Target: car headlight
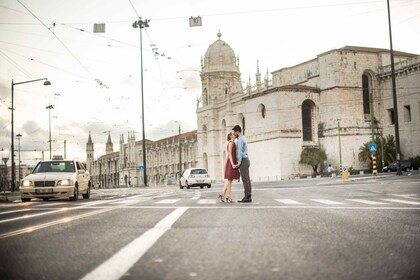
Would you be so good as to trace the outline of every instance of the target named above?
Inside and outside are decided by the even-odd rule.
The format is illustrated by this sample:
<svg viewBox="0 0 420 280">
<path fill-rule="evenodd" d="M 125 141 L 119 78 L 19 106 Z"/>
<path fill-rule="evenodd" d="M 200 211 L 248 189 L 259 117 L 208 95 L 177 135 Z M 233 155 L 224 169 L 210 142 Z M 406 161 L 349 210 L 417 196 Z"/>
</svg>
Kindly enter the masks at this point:
<svg viewBox="0 0 420 280">
<path fill-rule="evenodd" d="M 57 186 L 72 186 L 73 184 L 73 180 L 71 179 L 67 179 L 63 180 L 59 180 L 57 183 Z"/>
<path fill-rule="evenodd" d="M 21 182 L 21 186 L 24 187 L 33 187 L 33 185 L 32 181 L 28 180 L 22 180 Z"/>
</svg>

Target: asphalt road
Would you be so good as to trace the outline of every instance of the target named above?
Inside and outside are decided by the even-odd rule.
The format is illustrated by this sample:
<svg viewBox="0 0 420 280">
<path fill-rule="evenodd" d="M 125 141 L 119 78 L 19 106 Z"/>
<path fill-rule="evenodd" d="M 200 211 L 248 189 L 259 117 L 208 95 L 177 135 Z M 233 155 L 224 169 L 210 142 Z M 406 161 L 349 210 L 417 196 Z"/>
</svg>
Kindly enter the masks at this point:
<svg viewBox="0 0 420 280">
<path fill-rule="evenodd" d="M 409 176 L 389 176 L 385 178 L 357 180 L 325 179 L 299 180 L 253 184 L 253 203 L 247 204 L 217 202 L 216 198 L 223 186 L 215 185 L 210 189 L 179 189 L 175 187 L 128 189 L 94 190 L 91 199 L 72 202 L 64 200 L 49 201 L 35 200 L 29 203 L 13 202 L 0 204 L 0 279 L 231 279 L 420 279 L 420 173 Z M 243 192 L 241 183 L 234 183 L 233 194 L 235 200 L 242 198 Z"/>
</svg>

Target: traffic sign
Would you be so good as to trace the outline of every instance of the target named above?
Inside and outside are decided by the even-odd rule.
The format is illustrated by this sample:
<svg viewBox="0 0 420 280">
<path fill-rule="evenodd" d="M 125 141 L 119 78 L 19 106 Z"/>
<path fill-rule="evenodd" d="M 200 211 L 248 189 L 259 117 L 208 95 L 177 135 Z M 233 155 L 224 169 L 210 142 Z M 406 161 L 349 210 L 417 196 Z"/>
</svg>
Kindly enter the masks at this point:
<svg viewBox="0 0 420 280">
<path fill-rule="evenodd" d="M 140 171 L 144 171 L 144 166 L 140 166 L 138 167 Z"/>
<path fill-rule="evenodd" d="M 369 149 L 371 153 L 373 153 L 377 152 L 377 145 L 375 143 L 371 143 L 370 145 L 369 143 Z"/>
</svg>

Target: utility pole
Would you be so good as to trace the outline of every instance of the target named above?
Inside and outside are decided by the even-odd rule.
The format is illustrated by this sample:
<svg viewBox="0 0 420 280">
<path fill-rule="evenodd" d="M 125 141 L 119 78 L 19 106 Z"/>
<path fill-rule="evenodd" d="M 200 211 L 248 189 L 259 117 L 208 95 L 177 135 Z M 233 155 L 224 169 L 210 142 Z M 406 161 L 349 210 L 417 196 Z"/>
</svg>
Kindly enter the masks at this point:
<svg viewBox="0 0 420 280">
<path fill-rule="evenodd" d="M 402 175 L 401 169 L 400 156 L 401 152 L 400 151 L 399 126 L 398 115 L 398 107 L 397 100 L 396 85 L 395 76 L 394 61 L 394 57 L 392 39 L 391 23 L 390 8 L 389 0 L 387 0 L 388 16 L 389 32 L 390 46 L 391 66 L 392 94 L 393 92 L 394 122 L 395 133 L 397 160 L 397 175 Z"/>
<path fill-rule="evenodd" d="M 339 147 L 339 155 L 340 171 L 340 175 L 342 175 L 342 161 L 341 144 L 341 136 L 340 132 L 341 128 L 340 127 L 340 123 L 341 119 L 336 120 L 338 121 L 338 131 Z"/>
<path fill-rule="evenodd" d="M 181 139 L 181 127 L 179 124 L 179 135 L 178 139 L 179 149 L 179 178 L 181 177 L 182 173 L 182 156 Z"/>
<path fill-rule="evenodd" d="M 144 186 L 147 186 L 147 169 L 146 158 L 145 127 L 144 106 L 144 100 L 143 79 L 143 66 L 142 45 L 142 29 L 149 27 L 149 22 L 151 21 L 147 19 L 143 20 L 142 21 L 141 16 L 138 21 L 135 21 L 132 25 L 133 28 L 139 28 L 140 32 L 140 47 L 141 69 L 141 89 L 142 111 L 142 136 L 143 140 L 142 142 L 143 156 L 144 178 Z"/>
<path fill-rule="evenodd" d="M 45 108 L 49 110 L 49 150 L 50 160 L 52 159 L 52 155 L 51 140 L 51 109 L 54 109 L 54 105 L 50 104 Z"/>
</svg>

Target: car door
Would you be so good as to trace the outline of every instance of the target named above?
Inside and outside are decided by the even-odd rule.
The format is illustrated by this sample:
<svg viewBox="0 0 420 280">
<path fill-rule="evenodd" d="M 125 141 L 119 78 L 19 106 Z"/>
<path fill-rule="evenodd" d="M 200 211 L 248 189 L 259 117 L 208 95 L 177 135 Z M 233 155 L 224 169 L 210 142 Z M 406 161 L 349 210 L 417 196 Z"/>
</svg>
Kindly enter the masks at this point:
<svg viewBox="0 0 420 280">
<path fill-rule="evenodd" d="M 84 165 L 77 161 L 76 163 L 77 171 L 77 176 L 79 184 L 79 191 L 84 191 L 87 189 L 88 181 L 88 180 L 85 167 L 84 166 Z"/>
</svg>

